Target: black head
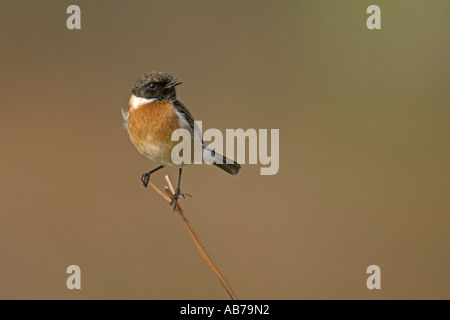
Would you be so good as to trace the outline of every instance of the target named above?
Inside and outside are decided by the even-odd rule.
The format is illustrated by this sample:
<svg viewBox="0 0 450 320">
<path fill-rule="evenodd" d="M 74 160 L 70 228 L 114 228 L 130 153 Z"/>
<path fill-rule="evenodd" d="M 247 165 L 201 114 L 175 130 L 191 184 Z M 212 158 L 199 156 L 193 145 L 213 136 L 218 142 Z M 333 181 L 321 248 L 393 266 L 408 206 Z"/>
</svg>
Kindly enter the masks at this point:
<svg viewBox="0 0 450 320">
<path fill-rule="evenodd" d="M 182 84 L 181 79 L 173 79 L 173 77 L 167 73 L 152 71 L 141 76 L 137 79 L 133 87 L 132 92 L 135 96 L 142 98 L 149 99 L 156 99 L 161 101 L 168 100 L 176 100 L 176 95 L 175 86 Z"/>
</svg>

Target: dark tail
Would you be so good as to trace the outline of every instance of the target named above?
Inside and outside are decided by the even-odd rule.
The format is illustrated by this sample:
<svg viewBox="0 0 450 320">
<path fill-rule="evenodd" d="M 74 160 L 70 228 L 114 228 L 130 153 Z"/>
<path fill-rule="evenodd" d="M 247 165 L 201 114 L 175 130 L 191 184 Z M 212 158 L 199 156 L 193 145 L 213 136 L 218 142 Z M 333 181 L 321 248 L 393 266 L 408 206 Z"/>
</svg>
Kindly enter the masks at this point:
<svg viewBox="0 0 450 320">
<path fill-rule="evenodd" d="M 220 154 L 215 152 L 215 151 L 205 147 L 204 152 L 204 157 L 209 159 L 211 161 L 210 163 L 214 160 L 213 164 L 223 170 L 232 175 L 237 175 L 239 172 L 241 168 L 240 164 L 232 160 L 231 160 Z"/>
<path fill-rule="evenodd" d="M 214 163 L 214 165 L 225 171 L 230 174 L 235 175 L 237 175 L 239 172 L 241 168 L 241 166 L 236 162 L 235 162 L 231 164 L 227 164 L 224 159 L 224 163 L 222 164 L 218 164 Z M 225 156 L 224 158 L 226 159 Z"/>
</svg>

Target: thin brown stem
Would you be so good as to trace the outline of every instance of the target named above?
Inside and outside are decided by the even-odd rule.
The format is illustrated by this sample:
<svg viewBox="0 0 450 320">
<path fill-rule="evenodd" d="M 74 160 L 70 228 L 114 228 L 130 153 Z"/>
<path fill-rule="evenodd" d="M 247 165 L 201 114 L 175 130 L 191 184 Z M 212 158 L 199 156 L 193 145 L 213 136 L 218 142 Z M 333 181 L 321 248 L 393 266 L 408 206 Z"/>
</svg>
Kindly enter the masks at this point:
<svg viewBox="0 0 450 320">
<path fill-rule="evenodd" d="M 196 246 L 203 258 L 207 263 L 210 267 L 230 296 L 234 300 L 238 299 L 234 292 L 228 283 L 214 264 L 204 248 L 200 242 L 199 239 L 192 226 L 185 215 L 179 203 L 176 204 L 175 210 L 182 219 L 190 234 L 193 239 Z M 165 178 L 168 185 L 165 189 L 166 194 L 158 188 L 149 180 L 149 185 L 167 202 L 172 205 L 174 197 L 174 189 L 170 178 L 166 174 Z"/>
</svg>

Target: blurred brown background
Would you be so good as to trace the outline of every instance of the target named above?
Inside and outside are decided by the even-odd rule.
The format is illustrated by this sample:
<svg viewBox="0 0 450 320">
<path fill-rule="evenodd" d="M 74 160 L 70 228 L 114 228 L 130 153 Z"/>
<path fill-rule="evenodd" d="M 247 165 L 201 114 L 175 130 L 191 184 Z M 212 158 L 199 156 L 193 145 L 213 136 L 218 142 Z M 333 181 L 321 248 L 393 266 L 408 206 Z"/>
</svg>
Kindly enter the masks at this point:
<svg viewBox="0 0 450 320">
<path fill-rule="evenodd" d="M 151 70 L 162 70 L 184 80 L 177 94 L 205 128 L 280 128 L 280 170 L 276 176 L 259 176 L 259 165 L 246 165 L 236 178 L 208 166 L 194 166 L 184 171 L 183 190 L 194 196 L 181 202 L 205 247 L 241 299 L 387 299 L 450 298 L 449 130 L 449 1 L 164 1 L 2 1 L 0 13 L 1 56 L 0 197 L 0 299 L 225 299 L 229 298 L 198 252 L 180 219 L 152 190 L 142 188 L 140 174 L 156 166 L 136 152 L 123 128 L 120 110 L 127 107 L 131 88 L 138 75 Z M 366 27 L 366 9 L 371 3 L 381 6 L 382 30 L 369 31 Z M 73 263 L 82 269 L 82 290 L 68 291 L 66 268 Z M 381 291 L 366 289 L 366 268 L 373 264 L 381 266 Z M 71 4 L 80 5 L 82 30 L 66 29 L 66 8 Z M 168 169 L 151 177 L 162 188 L 166 172 L 176 181 L 176 171 Z"/>
</svg>

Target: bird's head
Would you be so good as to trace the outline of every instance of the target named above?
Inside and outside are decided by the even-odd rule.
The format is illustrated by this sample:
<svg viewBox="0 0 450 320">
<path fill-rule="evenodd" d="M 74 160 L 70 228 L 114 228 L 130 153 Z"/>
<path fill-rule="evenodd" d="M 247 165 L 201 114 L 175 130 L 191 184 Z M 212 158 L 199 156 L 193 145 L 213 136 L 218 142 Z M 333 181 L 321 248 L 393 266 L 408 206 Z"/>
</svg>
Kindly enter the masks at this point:
<svg viewBox="0 0 450 320">
<path fill-rule="evenodd" d="M 146 73 L 140 76 L 136 81 L 133 87 L 132 92 L 137 98 L 152 99 L 159 101 L 168 101 L 176 100 L 176 95 L 175 86 L 176 86 L 182 83 L 181 79 L 173 79 L 173 77 L 167 73 L 161 72 L 151 71 L 153 72 Z"/>
</svg>

